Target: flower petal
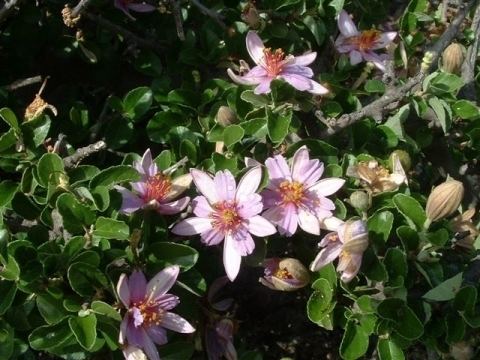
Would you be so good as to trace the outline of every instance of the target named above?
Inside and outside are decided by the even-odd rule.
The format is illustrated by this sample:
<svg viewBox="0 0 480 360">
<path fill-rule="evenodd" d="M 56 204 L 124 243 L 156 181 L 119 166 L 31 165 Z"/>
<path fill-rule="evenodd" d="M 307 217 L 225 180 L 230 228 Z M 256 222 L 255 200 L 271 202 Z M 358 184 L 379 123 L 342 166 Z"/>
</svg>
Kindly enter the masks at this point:
<svg viewBox="0 0 480 360">
<path fill-rule="evenodd" d="M 241 260 L 241 256 L 236 250 L 234 246 L 234 241 L 230 236 L 226 237 L 224 242 L 223 261 L 225 270 L 228 277 L 230 281 L 234 281 L 238 274 L 240 269 Z"/>
<path fill-rule="evenodd" d="M 272 235 L 276 233 L 276 229 L 274 225 L 270 222 L 261 216 L 257 215 L 252 217 L 248 220 L 248 228 L 249 232 L 256 236 L 262 237 Z"/>
<path fill-rule="evenodd" d="M 298 214 L 298 222 L 301 228 L 306 232 L 316 235 L 320 235 L 320 226 L 319 221 L 317 217 L 311 213 L 302 209 L 299 209 Z"/>
<path fill-rule="evenodd" d="M 315 52 L 311 52 L 299 56 L 295 56 L 293 61 L 292 64 L 295 65 L 305 66 L 309 65 L 316 59 L 317 53 Z"/>
<path fill-rule="evenodd" d="M 264 45 L 261 39 L 255 31 L 248 31 L 246 38 L 246 47 L 249 54 L 253 61 L 258 65 L 264 64 L 263 57 L 264 59 Z"/>
<path fill-rule="evenodd" d="M 142 271 L 135 270 L 137 271 L 133 271 L 129 278 L 129 284 L 128 284 L 130 292 L 130 303 L 136 303 L 144 300 L 146 295 L 147 283 L 145 276 Z"/>
<path fill-rule="evenodd" d="M 129 317 L 128 312 L 123 318 L 121 323 L 120 325 L 119 338 L 118 340 L 119 344 L 124 345 L 127 339 L 126 338 L 127 330 L 129 322 Z"/>
<path fill-rule="evenodd" d="M 176 307 L 180 302 L 179 297 L 171 294 L 164 294 L 157 298 L 156 301 L 159 307 L 163 310 L 170 310 Z"/>
<path fill-rule="evenodd" d="M 154 6 L 149 4 L 143 3 L 130 3 L 132 4 L 128 4 L 128 8 L 131 10 L 138 12 L 151 12 L 156 10 L 157 8 Z"/>
<path fill-rule="evenodd" d="M 333 194 L 339 190 L 344 184 L 346 180 L 339 178 L 326 178 L 319 181 L 307 189 L 317 194 L 317 196 L 321 197 L 325 197 Z"/>
<path fill-rule="evenodd" d="M 340 255 L 342 248 L 342 244 L 338 241 L 336 242 L 331 242 L 323 249 L 319 253 L 311 264 L 309 269 L 312 271 L 317 271 L 330 263 L 334 260 Z"/>
<path fill-rule="evenodd" d="M 190 172 L 192 176 L 194 182 L 199 192 L 206 197 L 208 201 L 212 204 L 222 200 L 218 194 L 216 190 L 214 181 L 208 173 L 195 169 L 191 169 Z"/>
<path fill-rule="evenodd" d="M 241 227 L 235 231 L 226 235 L 226 239 L 230 237 L 234 240 L 226 240 L 229 241 L 233 241 L 234 247 L 238 254 L 242 256 L 246 256 L 252 253 L 255 247 L 255 243 L 254 243 L 253 239 L 248 231 L 245 227 Z"/>
<path fill-rule="evenodd" d="M 282 74 L 280 77 L 296 89 L 300 91 L 306 91 L 311 88 L 310 87 L 310 81 L 311 80 L 306 77 L 300 75 L 292 74 Z"/>
<path fill-rule="evenodd" d="M 217 244 L 221 243 L 225 236 L 224 234 L 216 229 L 211 229 L 201 233 L 201 240 L 205 245 L 210 246 L 219 245 Z"/>
<path fill-rule="evenodd" d="M 366 52 L 363 54 L 363 58 L 367 61 L 369 61 L 373 63 L 377 68 L 383 72 L 385 72 L 385 59 L 372 51 L 368 52 Z"/>
<path fill-rule="evenodd" d="M 265 162 L 265 164 L 268 170 L 270 179 L 270 183 L 268 187 L 270 189 L 275 189 L 280 182 L 284 180 L 292 181 L 292 176 L 289 168 L 287 163 L 285 159 L 282 155 L 277 155 L 272 158 L 268 158 Z"/>
<path fill-rule="evenodd" d="M 316 95 L 321 95 L 329 93 L 329 91 L 328 89 L 317 82 L 313 80 L 310 79 L 310 89 L 306 91 Z"/>
<path fill-rule="evenodd" d="M 167 343 L 168 341 L 166 333 L 166 331 L 163 327 L 153 325 L 155 326 L 151 326 L 146 329 L 147 334 L 153 341 L 155 343 L 159 345 L 163 345 Z"/>
<path fill-rule="evenodd" d="M 396 37 L 397 36 L 397 32 L 383 32 L 385 33 L 381 33 L 380 38 L 374 45 L 372 48 L 372 50 L 381 49 L 379 48 L 384 48 L 390 44 Z"/>
<path fill-rule="evenodd" d="M 243 85 L 256 85 L 260 83 L 264 80 L 264 77 L 254 77 L 248 76 L 250 77 L 244 76 L 240 76 L 236 74 L 229 68 L 228 67 L 227 72 L 229 76 L 235 83 Z"/>
<path fill-rule="evenodd" d="M 189 236 L 199 234 L 211 229 L 212 227 L 211 219 L 205 218 L 196 217 L 192 217 L 184 220 L 179 223 L 173 227 L 171 231 L 176 235 Z"/>
<path fill-rule="evenodd" d="M 154 343 L 143 328 L 141 326 L 140 328 L 142 333 L 143 341 L 143 345 L 142 347 L 149 360 L 160 360 L 160 357 L 157 349 Z"/>
<path fill-rule="evenodd" d="M 363 60 L 362 54 L 358 51 L 356 50 L 352 50 L 351 52 L 350 50 L 349 56 L 351 65 L 356 65 L 362 62 Z"/>
<path fill-rule="evenodd" d="M 340 34 L 335 41 L 335 47 L 339 53 L 348 53 L 353 50 L 357 49 L 358 47 L 357 45 L 353 43 L 348 41 L 348 38 L 347 38 L 341 34 Z"/>
<path fill-rule="evenodd" d="M 252 168 L 246 172 L 239 182 L 238 187 L 235 194 L 235 200 L 240 201 L 243 199 L 256 192 L 260 184 L 262 177 L 262 170 L 260 166 Z"/>
<path fill-rule="evenodd" d="M 248 219 L 254 216 L 259 214 L 263 209 L 262 196 L 258 194 L 254 193 L 247 196 L 244 196 L 237 206 L 237 212 L 239 216 L 243 219 Z"/>
<path fill-rule="evenodd" d="M 337 23 L 338 25 L 339 30 L 343 36 L 348 37 L 346 38 L 358 35 L 359 33 L 356 26 L 351 19 L 349 15 L 346 11 L 342 10 L 339 15 Z"/>
<path fill-rule="evenodd" d="M 261 94 L 265 94 L 270 93 L 271 89 L 270 86 L 272 80 L 274 80 L 270 77 L 264 77 L 266 78 L 262 78 L 260 83 L 258 85 L 254 90 L 254 93 L 258 95 Z"/>
<path fill-rule="evenodd" d="M 235 197 L 236 184 L 235 179 L 229 170 L 225 170 L 223 171 L 219 171 L 215 174 L 214 181 L 216 191 L 219 197 L 223 200 L 229 201 L 234 199 Z"/>
<path fill-rule="evenodd" d="M 171 191 L 164 197 L 163 201 L 169 201 L 175 198 L 183 193 L 189 188 L 192 181 L 192 177 L 191 174 L 187 173 L 179 176 L 173 179 L 171 183 Z"/>
<path fill-rule="evenodd" d="M 166 203 L 159 203 L 156 209 L 159 214 L 169 215 L 176 214 L 180 212 L 186 208 L 190 201 L 190 197 L 184 197 L 182 198 L 172 202 Z"/>
<path fill-rule="evenodd" d="M 282 76 L 287 75 L 298 75 L 303 77 L 310 78 L 314 75 L 312 69 L 308 67 L 304 66 L 294 65 L 288 65 L 283 68 L 283 69 L 281 73 Z"/>
<path fill-rule="evenodd" d="M 281 215 L 282 217 L 277 224 L 279 229 L 279 233 L 288 237 L 292 236 L 296 232 L 298 224 L 298 220 L 297 211 L 295 205 L 291 204 L 286 205 L 281 207 L 282 211 Z M 264 217 L 268 218 L 264 212 Z"/>
<path fill-rule="evenodd" d="M 181 333 L 191 333 L 195 331 L 195 328 L 186 320 L 180 316 L 176 314 L 170 312 L 166 312 L 163 316 L 161 326 L 170 330 Z"/>
<path fill-rule="evenodd" d="M 117 284 L 117 293 L 119 297 L 119 298 L 125 307 L 128 308 L 130 304 L 130 291 L 128 285 L 128 276 L 125 274 L 121 274 Z"/>
<path fill-rule="evenodd" d="M 122 349 L 122 350 L 125 360 L 147 360 L 147 358 L 143 351 L 139 348 L 129 345 L 127 347 Z"/>
<path fill-rule="evenodd" d="M 204 196 L 196 196 L 192 201 L 192 206 L 193 212 L 196 216 L 204 218 L 208 218 L 213 211 L 214 211 Z"/>
<path fill-rule="evenodd" d="M 340 219 L 333 216 L 332 216 L 322 220 L 320 223 L 320 227 L 323 229 L 331 231 L 337 231 L 338 227 L 344 224 L 344 223 L 345 222 Z"/>
<path fill-rule="evenodd" d="M 170 266 L 164 269 L 157 274 L 148 282 L 147 287 L 147 298 L 151 299 L 155 299 L 163 295 L 172 287 L 176 280 L 180 271 L 179 266 L 175 265 L 174 266 Z"/>
<path fill-rule="evenodd" d="M 309 152 L 308 148 L 304 145 L 305 146 L 300 147 L 295 153 L 293 157 L 291 170 L 292 176 L 293 179 L 300 182 L 304 181 L 300 181 L 301 177 L 301 175 L 305 172 L 305 168 L 309 165 L 310 161 L 309 156 Z"/>
<path fill-rule="evenodd" d="M 158 172 L 158 167 L 153 161 L 152 155 L 150 149 L 148 148 L 144 153 L 140 162 L 136 161 L 134 164 L 134 166 L 139 173 L 148 177 L 156 175 Z"/>
<path fill-rule="evenodd" d="M 139 209 L 144 205 L 144 201 L 140 198 L 127 189 L 120 186 L 115 186 L 115 188 L 122 196 L 122 204 L 120 210 L 120 212 L 127 214 L 133 213 Z"/>
</svg>

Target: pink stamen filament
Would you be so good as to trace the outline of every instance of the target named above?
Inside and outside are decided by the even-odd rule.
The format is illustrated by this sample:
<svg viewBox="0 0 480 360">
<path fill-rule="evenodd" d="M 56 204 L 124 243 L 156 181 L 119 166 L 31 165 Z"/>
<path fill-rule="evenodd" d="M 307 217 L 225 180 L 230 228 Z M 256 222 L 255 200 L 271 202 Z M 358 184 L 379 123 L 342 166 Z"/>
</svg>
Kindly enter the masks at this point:
<svg viewBox="0 0 480 360">
<path fill-rule="evenodd" d="M 172 188 L 172 184 L 170 178 L 169 178 L 161 173 L 157 173 L 156 175 L 149 177 L 146 183 L 147 192 L 144 196 L 144 200 L 147 202 L 154 200 L 161 202 L 170 192 Z"/>
<path fill-rule="evenodd" d="M 273 77 L 278 75 L 282 72 L 285 61 L 285 55 L 282 49 L 276 49 L 273 53 L 270 47 L 263 50 L 264 54 L 265 69 L 266 69 L 268 75 Z"/>
<path fill-rule="evenodd" d="M 237 211 L 236 205 L 238 205 L 233 201 L 223 201 L 217 203 L 213 205 L 214 211 L 210 216 L 213 220 L 213 227 L 220 231 L 224 233 L 231 231 L 236 230 L 241 223 L 243 219 L 239 215 Z"/>
</svg>

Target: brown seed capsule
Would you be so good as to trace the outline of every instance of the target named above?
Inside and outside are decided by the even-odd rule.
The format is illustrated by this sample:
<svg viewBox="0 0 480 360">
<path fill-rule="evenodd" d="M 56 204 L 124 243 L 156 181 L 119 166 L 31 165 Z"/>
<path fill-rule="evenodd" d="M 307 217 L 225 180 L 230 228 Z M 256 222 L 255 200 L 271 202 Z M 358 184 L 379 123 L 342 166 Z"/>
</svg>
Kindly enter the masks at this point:
<svg viewBox="0 0 480 360">
<path fill-rule="evenodd" d="M 237 117 L 235 113 L 227 106 L 220 106 L 220 107 L 217 112 L 216 118 L 216 122 L 222 126 L 225 127 L 234 123 L 237 121 Z"/>
<path fill-rule="evenodd" d="M 450 215 L 457 210 L 463 198 L 464 192 L 464 188 L 461 182 L 451 179 L 453 180 L 448 180 L 434 188 L 427 199 L 426 212 L 427 217 L 430 222 L 437 221 Z"/>
<path fill-rule="evenodd" d="M 446 72 L 455 74 L 459 74 L 464 60 L 463 47 L 457 43 L 452 43 L 445 49 L 442 55 L 442 69 Z"/>
</svg>

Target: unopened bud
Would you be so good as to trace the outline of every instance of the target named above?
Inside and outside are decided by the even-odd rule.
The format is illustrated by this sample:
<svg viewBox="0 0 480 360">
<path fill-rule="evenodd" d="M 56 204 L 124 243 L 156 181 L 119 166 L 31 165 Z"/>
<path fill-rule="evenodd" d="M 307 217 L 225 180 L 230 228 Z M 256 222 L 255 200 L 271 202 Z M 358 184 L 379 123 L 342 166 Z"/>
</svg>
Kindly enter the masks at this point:
<svg viewBox="0 0 480 360">
<path fill-rule="evenodd" d="M 216 117 L 216 122 L 222 126 L 225 127 L 234 123 L 237 121 L 237 117 L 235 113 L 227 106 L 222 106 L 218 109 Z"/>
<path fill-rule="evenodd" d="M 456 43 L 452 43 L 445 49 L 442 55 L 442 67 L 443 71 L 454 74 L 459 74 L 464 60 L 463 48 L 460 44 Z"/>
<path fill-rule="evenodd" d="M 364 221 L 360 220 L 349 220 L 344 224 L 343 239 L 343 246 L 342 250 L 347 253 L 352 254 L 362 254 L 367 248 L 369 243 L 368 234 L 368 230 L 366 225 Z"/>
<path fill-rule="evenodd" d="M 370 197 L 366 192 L 362 191 L 356 191 L 351 194 L 349 199 L 352 206 L 360 211 L 365 211 L 369 209 L 371 205 L 371 201 Z"/>
<path fill-rule="evenodd" d="M 305 267 L 299 260 L 292 258 L 286 258 L 282 259 L 278 258 L 273 258 L 269 259 L 265 259 L 264 263 L 265 271 L 265 277 L 258 279 L 262 284 L 274 290 L 285 291 L 294 291 L 307 285 L 310 281 L 310 276 L 308 271 Z"/>
<path fill-rule="evenodd" d="M 427 51 L 422 59 L 421 67 L 421 71 L 424 72 L 428 71 L 432 63 L 434 55 L 432 52 Z"/>
<path fill-rule="evenodd" d="M 389 158 L 390 163 L 390 167 L 393 171 L 395 168 L 395 163 L 396 157 L 398 158 L 404 171 L 407 172 L 411 169 L 411 158 L 408 152 L 407 152 L 403 150 L 396 150 L 391 153 L 391 154 Z"/>
<path fill-rule="evenodd" d="M 450 215 L 457 210 L 463 198 L 464 192 L 464 188 L 462 183 L 456 180 L 447 180 L 447 181 L 439 185 L 433 189 L 428 198 L 426 208 L 427 221 L 431 222 L 439 220 Z"/>
</svg>

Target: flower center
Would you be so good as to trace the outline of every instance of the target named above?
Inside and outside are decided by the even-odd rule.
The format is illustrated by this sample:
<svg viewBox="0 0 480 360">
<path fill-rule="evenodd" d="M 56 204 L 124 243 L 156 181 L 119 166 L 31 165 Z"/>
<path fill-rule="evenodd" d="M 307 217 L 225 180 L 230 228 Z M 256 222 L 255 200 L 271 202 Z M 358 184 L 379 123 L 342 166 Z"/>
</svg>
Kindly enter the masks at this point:
<svg viewBox="0 0 480 360">
<path fill-rule="evenodd" d="M 380 37 L 380 32 L 372 29 L 373 30 L 368 30 L 364 31 L 358 36 L 352 37 L 349 42 L 357 46 L 359 50 L 364 51 L 371 50 L 372 48 L 379 39 Z"/>
<path fill-rule="evenodd" d="M 272 52 L 271 48 L 266 48 L 263 50 L 264 56 L 265 68 L 269 76 L 276 76 L 280 74 L 282 70 L 285 63 L 285 54 L 282 49 L 277 49 Z"/>
<path fill-rule="evenodd" d="M 220 231 L 225 233 L 234 230 L 241 224 L 242 220 L 237 211 L 236 204 L 234 201 L 223 201 L 217 203 L 213 205 L 215 211 L 211 214 L 211 218 L 213 218 L 213 227 Z"/>
<path fill-rule="evenodd" d="M 172 188 L 172 184 L 170 178 L 166 176 L 161 173 L 157 173 L 157 174 L 148 178 L 146 182 L 146 189 L 147 187 L 146 193 L 144 197 L 147 202 L 154 200 L 159 202 L 163 200 L 170 192 Z"/>
<path fill-rule="evenodd" d="M 151 301 L 136 303 L 132 304 L 135 305 L 129 310 L 132 314 L 134 319 L 134 326 L 138 328 L 140 326 L 144 327 L 148 327 L 154 325 L 160 325 L 164 315 L 165 311 L 159 307 L 156 303 Z"/>
<path fill-rule="evenodd" d="M 301 204 L 304 198 L 304 190 L 303 185 L 298 182 L 294 181 L 293 182 L 287 181 L 283 181 L 279 186 L 280 194 L 282 198 L 282 202 L 285 204 L 287 203 L 291 203 L 297 206 Z"/>
<path fill-rule="evenodd" d="M 280 267 L 274 274 L 273 276 L 280 279 L 293 279 L 293 277 L 286 268 L 281 269 Z"/>
</svg>

